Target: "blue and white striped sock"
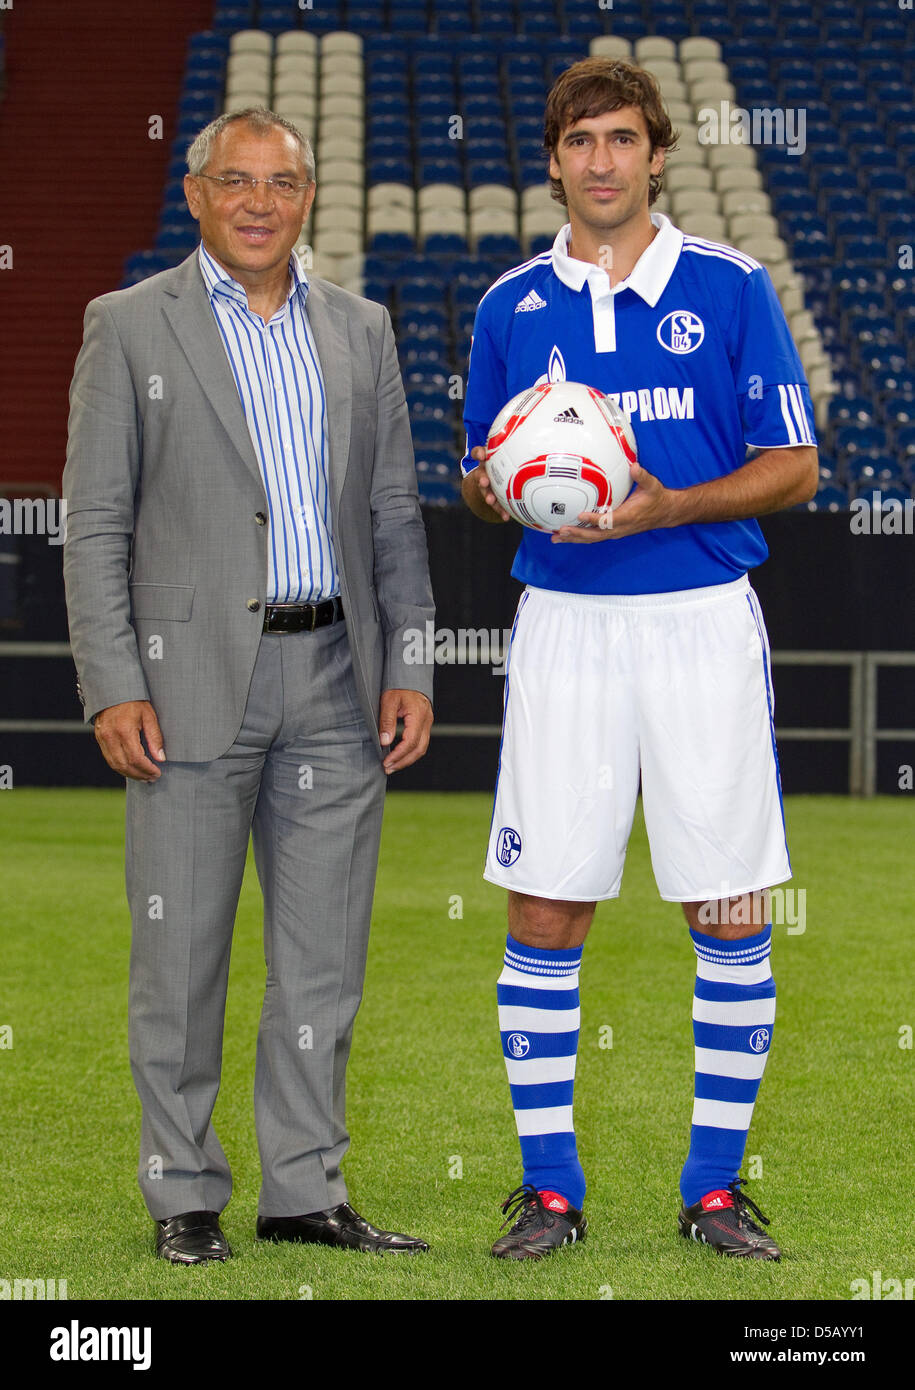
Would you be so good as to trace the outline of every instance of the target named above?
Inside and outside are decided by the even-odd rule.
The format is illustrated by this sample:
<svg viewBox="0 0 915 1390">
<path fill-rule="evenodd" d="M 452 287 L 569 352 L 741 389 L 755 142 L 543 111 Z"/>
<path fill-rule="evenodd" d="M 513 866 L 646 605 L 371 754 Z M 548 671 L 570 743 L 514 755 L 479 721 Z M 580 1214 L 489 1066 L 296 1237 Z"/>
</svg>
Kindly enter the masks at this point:
<svg viewBox="0 0 915 1390">
<path fill-rule="evenodd" d="M 685 1206 L 693 1205 L 712 1191 L 722 1190 L 738 1176 L 755 1102 L 771 1042 L 775 1013 L 775 983 L 770 970 L 771 923 L 756 935 L 736 940 L 721 940 L 690 929 L 697 957 L 697 974 L 693 1010 L 695 1053 L 695 1093 L 690 1147 L 679 1185 Z"/>
<path fill-rule="evenodd" d="M 550 951 L 523 945 L 508 934 L 503 969 L 497 985 L 499 1024 L 524 1165 L 524 1182 L 565 1198 L 572 1207 L 581 1210 L 585 1193 L 585 1178 L 578 1156 L 573 1125 L 573 1091 L 580 1022 L 579 971 L 583 947 Z"/>
</svg>

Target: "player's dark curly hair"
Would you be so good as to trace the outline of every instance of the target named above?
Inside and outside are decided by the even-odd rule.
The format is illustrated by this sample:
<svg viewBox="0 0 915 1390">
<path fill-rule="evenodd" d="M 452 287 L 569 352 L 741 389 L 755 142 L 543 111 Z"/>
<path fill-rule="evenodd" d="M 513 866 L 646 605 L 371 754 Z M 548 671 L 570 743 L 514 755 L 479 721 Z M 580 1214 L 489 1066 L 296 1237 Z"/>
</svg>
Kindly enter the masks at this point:
<svg viewBox="0 0 915 1390">
<path fill-rule="evenodd" d="M 557 78 L 548 96 L 545 112 L 544 149 L 549 155 L 555 155 L 562 130 L 580 120 L 593 117 L 628 106 L 638 107 L 642 111 L 650 139 L 652 157 L 658 148 L 674 151 L 679 132 L 673 129 L 656 80 L 648 71 L 622 59 L 590 57 L 572 65 Z M 649 176 L 649 206 L 655 202 L 663 185 L 663 174 Z M 550 177 L 551 196 L 565 206 L 567 201 L 561 180 Z"/>
</svg>

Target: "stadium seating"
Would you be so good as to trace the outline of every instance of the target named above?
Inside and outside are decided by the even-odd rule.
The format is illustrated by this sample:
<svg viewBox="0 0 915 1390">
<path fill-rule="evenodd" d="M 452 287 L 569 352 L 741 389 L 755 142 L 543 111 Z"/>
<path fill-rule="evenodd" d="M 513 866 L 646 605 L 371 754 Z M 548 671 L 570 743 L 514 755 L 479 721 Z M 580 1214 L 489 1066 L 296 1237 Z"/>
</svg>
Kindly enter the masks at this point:
<svg viewBox="0 0 915 1390">
<path fill-rule="evenodd" d="M 460 390 L 477 301 L 507 266 L 550 246 L 565 212 L 550 196 L 541 144 L 543 99 L 557 72 L 582 55 L 634 58 L 655 73 L 679 134 L 659 206 L 690 234 L 734 245 L 768 266 L 810 380 L 824 469 L 812 509 L 836 509 L 876 478 L 904 491 L 912 486 L 915 444 L 915 275 L 898 249 L 910 244 L 915 206 L 915 61 L 899 26 L 860 0 L 838 6 L 825 0 L 740 0 L 649 0 L 631 7 L 600 9 L 589 0 L 534 0 L 492 7 L 481 1 L 406 0 L 362 6 L 327 0 L 307 11 L 295 5 L 214 3 L 212 30 L 192 36 L 155 248 L 129 257 L 124 283 L 155 273 L 188 253 L 197 239 L 181 190 L 184 148 L 195 132 L 219 110 L 266 103 L 299 124 L 315 145 L 319 194 L 298 248 L 315 272 L 386 303 L 394 319 L 417 447 L 417 470 L 424 497 L 436 503 L 454 499 L 462 440 Z M 709 139 L 709 123 L 724 103 L 784 120 L 743 143 L 726 129 Z M 788 122 L 799 107 L 807 114 L 804 134 Z"/>
</svg>

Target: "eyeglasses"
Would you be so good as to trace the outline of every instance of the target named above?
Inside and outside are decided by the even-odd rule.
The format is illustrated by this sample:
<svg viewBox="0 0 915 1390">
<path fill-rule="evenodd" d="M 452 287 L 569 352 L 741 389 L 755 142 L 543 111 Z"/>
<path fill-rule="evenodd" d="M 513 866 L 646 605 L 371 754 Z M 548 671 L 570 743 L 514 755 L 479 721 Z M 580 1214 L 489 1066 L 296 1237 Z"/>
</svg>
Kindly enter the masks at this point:
<svg viewBox="0 0 915 1390">
<path fill-rule="evenodd" d="M 263 179 L 240 175 L 218 176 L 202 174 L 195 176 L 218 183 L 224 196 L 232 196 L 255 191 L 259 183 L 263 183 L 266 189 L 285 199 L 294 199 L 300 190 L 309 187 L 310 181 L 298 183 L 282 177 L 270 177 Z"/>
</svg>

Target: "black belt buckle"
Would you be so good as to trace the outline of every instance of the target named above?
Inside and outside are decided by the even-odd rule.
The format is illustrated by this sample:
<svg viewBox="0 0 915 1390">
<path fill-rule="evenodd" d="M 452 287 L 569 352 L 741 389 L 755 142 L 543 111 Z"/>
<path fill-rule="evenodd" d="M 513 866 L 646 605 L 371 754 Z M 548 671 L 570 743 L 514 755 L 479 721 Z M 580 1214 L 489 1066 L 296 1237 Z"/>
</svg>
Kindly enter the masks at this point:
<svg viewBox="0 0 915 1390">
<path fill-rule="evenodd" d="M 318 626 L 324 626 L 335 621 L 338 616 L 342 616 L 342 603 L 336 596 L 316 604 L 266 604 L 264 631 L 282 635 L 304 631 L 312 634 Z M 280 620 L 280 626 L 272 626 L 275 620 Z M 319 623 L 319 614 L 325 619 Z"/>
</svg>

